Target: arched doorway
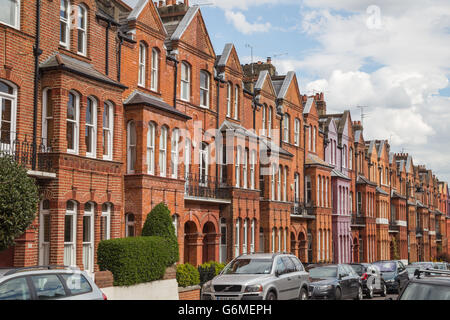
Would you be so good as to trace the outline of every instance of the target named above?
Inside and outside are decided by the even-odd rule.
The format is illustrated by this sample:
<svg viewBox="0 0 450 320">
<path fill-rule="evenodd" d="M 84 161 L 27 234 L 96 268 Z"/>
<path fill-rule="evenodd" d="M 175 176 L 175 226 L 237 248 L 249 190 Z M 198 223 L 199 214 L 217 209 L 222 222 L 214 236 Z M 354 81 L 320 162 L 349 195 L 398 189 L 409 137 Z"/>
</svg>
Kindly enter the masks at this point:
<svg viewBox="0 0 450 320">
<path fill-rule="evenodd" d="M 306 258 L 307 244 L 306 240 L 305 235 L 304 233 L 300 232 L 298 237 L 299 251 L 299 259 L 300 259 L 302 263 L 306 262 Z M 312 261 L 307 261 L 310 262 Z"/>
<path fill-rule="evenodd" d="M 359 259 L 359 247 L 358 238 L 355 237 L 353 241 L 353 262 L 360 262 Z"/>
<path fill-rule="evenodd" d="M 184 231 L 185 235 L 184 238 L 184 263 L 189 263 L 195 266 L 197 265 L 197 241 L 198 231 L 196 226 L 194 222 L 190 221 L 189 221 L 185 223 Z"/>
<path fill-rule="evenodd" d="M 208 222 L 204 225 L 203 230 L 203 242 L 202 263 L 203 263 L 211 261 L 216 261 L 215 252 L 216 240 L 217 232 L 216 232 L 214 224 L 212 222 Z"/>
<path fill-rule="evenodd" d="M 308 263 L 312 263 L 313 261 L 313 238 L 311 233 L 309 231 L 308 233 L 308 242 L 307 246 L 308 250 L 307 249 L 308 255 Z"/>
<path fill-rule="evenodd" d="M 290 240 L 291 244 L 290 245 L 291 249 L 291 253 L 292 253 L 298 257 L 299 257 L 298 246 L 297 240 L 293 231 L 292 233 L 291 231 L 290 236 Z"/>
</svg>

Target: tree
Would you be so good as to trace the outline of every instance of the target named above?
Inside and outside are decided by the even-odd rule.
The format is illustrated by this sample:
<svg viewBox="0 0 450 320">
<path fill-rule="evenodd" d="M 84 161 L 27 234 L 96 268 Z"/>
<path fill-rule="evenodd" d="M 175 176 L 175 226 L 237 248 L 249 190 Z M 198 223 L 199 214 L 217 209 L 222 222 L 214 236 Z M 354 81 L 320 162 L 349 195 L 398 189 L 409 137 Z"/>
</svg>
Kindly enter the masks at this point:
<svg viewBox="0 0 450 320">
<path fill-rule="evenodd" d="M 37 210 L 37 206 L 39 199 L 38 189 L 34 180 L 27 175 L 27 170 L 16 162 L 11 156 L 0 155 L 0 250 L 5 249 L 14 244 L 14 240 L 23 234 L 33 221 Z"/>
<path fill-rule="evenodd" d="M 142 230 L 142 236 L 157 236 L 165 238 L 168 242 L 171 249 L 172 263 L 178 262 L 179 258 L 179 249 L 178 244 L 177 237 L 175 233 L 175 228 L 172 222 L 170 211 L 165 203 L 161 202 L 153 208 L 151 212 L 148 214 Z"/>
</svg>

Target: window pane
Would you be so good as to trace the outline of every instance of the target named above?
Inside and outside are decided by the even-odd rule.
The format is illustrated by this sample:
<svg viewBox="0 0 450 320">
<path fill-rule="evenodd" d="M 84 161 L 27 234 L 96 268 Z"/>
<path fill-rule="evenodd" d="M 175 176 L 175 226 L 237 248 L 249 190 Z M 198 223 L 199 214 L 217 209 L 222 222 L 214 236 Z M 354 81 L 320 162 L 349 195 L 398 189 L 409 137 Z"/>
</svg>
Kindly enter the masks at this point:
<svg viewBox="0 0 450 320">
<path fill-rule="evenodd" d="M 38 276 L 32 276 L 31 278 L 35 287 L 38 300 L 45 300 L 58 298 L 66 296 L 63 285 L 59 279 L 56 275 L 40 275 Z"/>
<path fill-rule="evenodd" d="M 7 84 L 3 82 L 0 81 L 0 92 L 8 94 L 11 94 L 11 96 L 14 92 L 13 88 Z"/>
<path fill-rule="evenodd" d="M 66 139 L 67 137 L 67 148 L 71 150 L 73 150 L 75 149 L 75 145 L 74 141 L 75 137 L 75 123 L 71 122 L 67 122 Z"/>
<path fill-rule="evenodd" d="M 108 231 L 107 222 L 108 218 L 106 216 L 102 216 L 100 222 L 100 234 L 101 240 L 107 240 L 108 238 Z"/>
<path fill-rule="evenodd" d="M 67 107 L 67 119 L 74 120 L 76 120 L 76 116 L 75 101 L 75 97 L 73 94 L 69 94 L 69 99 Z"/>
<path fill-rule="evenodd" d="M 31 296 L 27 282 L 25 278 L 21 277 L 22 278 L 11 279 L 13 280 L 8 281 L 0 286 L 0 300 L 30 300 Z"/>
<path fill-rule="evenodd" d="M 0 21 L 8 24 L 14 26 L 16 25 L 16 0 L 1 0 L 0 3 Z"/>
<path fill-rule="evenodd" d="M 44 216 L 43 214 L 43 241 L 45 242 L 49 242 L 50 240 L 50 216 L 49 214 L 45 214 Z"/>
<path fill-rule="evenodd" d="M 91 216 L 83 216 L 83 242 L 90 242 L 91 240 L 91 230 L 92 226 L 91 223 L 92 221 Z"/>
<path fill-rule="evenodd" d="M 79 274 L 62 274 L 63 279 L 66 281 L 66 285 L 73 295 L 81 294 L 91 292 L 92 288 L 87 280 L 83 275 Z"/>
<path fill-rule="evenodd" d="M 83 53 L 85 52 L 85 48 L 84 44 L 85 40 L 85 33 L 84 31 L 79 29 L 78 32 L 78 52 Z"/>
<path fill-rule="evenodd" d="M 73 240 L 72 232 L 73 230 L 72 223 L 73 225 L 73 216 L 69 215 L 66 215 L 65 218 L 65 223 L 64 238 L 64 242 L 72 242 Z"/>
</svg>

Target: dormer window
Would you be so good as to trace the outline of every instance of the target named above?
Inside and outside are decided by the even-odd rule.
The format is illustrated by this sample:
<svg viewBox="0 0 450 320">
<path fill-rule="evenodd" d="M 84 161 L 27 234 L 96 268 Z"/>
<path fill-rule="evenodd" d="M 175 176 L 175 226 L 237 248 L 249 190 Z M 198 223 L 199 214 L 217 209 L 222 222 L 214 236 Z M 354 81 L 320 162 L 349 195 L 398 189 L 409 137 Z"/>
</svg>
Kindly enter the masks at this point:
<svg viewBox="0 0 450 320">
<path fill-rule="evenodd" d="M 70 2 L 67 0 L 61 0 L 60 5 L 60 45 L 66 48 L 67 49 L 69 48 L 70 40 L 70 21 L 69 17 L 70 13 Z"/>
<path fill-rule="evenodd" d="M 205 108 L 209 108 L 209 87 L 210 79 L 209 74 L 205 71 L 201 71 L 200 74 L 200 106 L 204 107 Z"/>
<path fill-rule="evenodd" d="M 0 9 L 1 7 L 0 14 L 0 23 L 2 23 L 10 26 L 14 28 L 19 29 L 20 27 L 20 1 L 18 0 L 1 0 L 0 2 L 1 4 Z"/>
<path fill-rule="evenodd" d="M 141 43 L 139 46 L 139 64 L 138 81 L 138 85 L 144 87 L 145 87 L 146 81 L 146 66 L 147 52 L 147 48 L 145 44 Z"/>
<path fill-rule="evenodd" d="M 187 63 L 183 62 L 181 65 L 181 99 L 185 101 L 190 101 L 190 67 Z"/>
</svg>

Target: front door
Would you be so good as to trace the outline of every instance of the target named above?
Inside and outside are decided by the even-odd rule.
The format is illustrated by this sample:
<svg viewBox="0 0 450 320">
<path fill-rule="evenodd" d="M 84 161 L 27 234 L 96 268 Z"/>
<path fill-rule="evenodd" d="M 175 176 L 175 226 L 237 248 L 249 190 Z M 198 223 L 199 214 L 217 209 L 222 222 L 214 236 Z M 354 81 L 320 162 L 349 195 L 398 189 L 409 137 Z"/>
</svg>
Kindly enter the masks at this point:
<svg viewBox="0 0 450 320">
<path fill-rule="evenodd" d="M 64 265 L 69 266 L 76 266 L 76 223 L 77 219 L 76 218 L 76 214 L 77 206 L 75 202 L 69 201 L 67 204 L 66 213 L 64 223 Z"/>
<path fill-rule="evenodd" d="M 90 202 L 85 205 L 85 210 L 83 218 L 83 260 L 84 270 L 93 273 L 94 269 L 94 242 L 93 244 L 94 236 L 94 207 Z"/>
<path fill-rule="evenodd" d="M 49 201 L 45 199 L 41 204 L 40 216 L 39 237 L 39 265 L 49 265 L 50 249 L 50 226 Z"/>
</svg>

